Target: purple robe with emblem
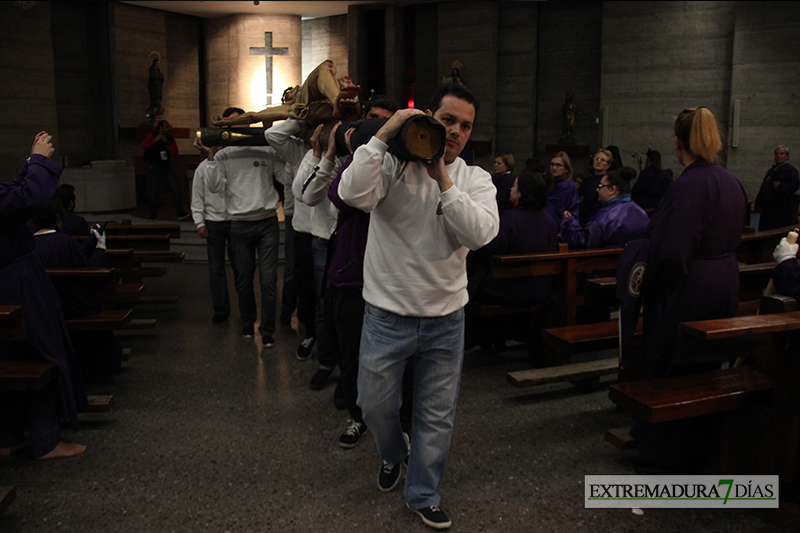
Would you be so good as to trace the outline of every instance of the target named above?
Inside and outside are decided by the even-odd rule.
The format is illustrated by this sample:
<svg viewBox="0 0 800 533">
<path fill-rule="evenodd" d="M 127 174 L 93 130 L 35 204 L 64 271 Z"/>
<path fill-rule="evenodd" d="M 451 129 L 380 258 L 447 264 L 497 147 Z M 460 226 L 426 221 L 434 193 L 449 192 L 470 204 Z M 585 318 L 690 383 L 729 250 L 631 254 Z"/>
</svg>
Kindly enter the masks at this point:
<svg viewBox="0 0 800 533">
<path fill-rule="evenodd" d="M 737 308 L 739 293 L 739 273 L 735 253 L 741 241 L 747 202 L 746 194 L 738 179 L 722 167 L 696 162 L 686 167 L 664 196 L 648 227 L 650 242 L 644 292 L 644 333 L 646 358 L 643 378 L 647 379 L 666 376 L 672 372 L 677 326 L 679 322 L 733 317 Z"/>
</svg>

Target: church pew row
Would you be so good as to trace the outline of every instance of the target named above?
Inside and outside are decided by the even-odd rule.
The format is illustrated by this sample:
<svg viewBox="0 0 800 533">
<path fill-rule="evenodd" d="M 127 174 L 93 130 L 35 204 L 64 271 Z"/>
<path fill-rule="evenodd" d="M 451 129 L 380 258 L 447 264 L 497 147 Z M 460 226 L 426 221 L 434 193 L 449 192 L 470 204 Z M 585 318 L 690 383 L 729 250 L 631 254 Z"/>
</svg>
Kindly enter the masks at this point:
<svg viewBox="0 0 800 533">
<path fill-rule="evenodd" d="M 0 391 L 9 391 L 20 392 L 40 390 L 53 383 L 57 372 L 55 366 L 50 363 L 30 360 L 20 360 L 18 361 L 0 361 Z M 88 413 L 108 412 L 113 406 L 113 395 L 88 395 L 88 406 L 79 412 Z"/>
<path fill-rule="evenodd" d="M 167 224 L 163 223 L 151 224 L 134 224 L 129 220 L 124 220 L 117 224 L 107 224 L 105 232 L 109 235 L 123 235 L 138 234 L 142 235 L 157 234 L 168 234 L 171 239 L 181 239 L 181 228 L 180 224 Z"/>
<path fill-rule="evenodd" d="M 618 320 L 605 322 L 544 329 L 543 334 L 543 345 L 550 352 L 549 361 L 563 361 L 557 370 L 545 369 L 533 369 L 507 373 L 507 380 L 516 387 L 526 387 L 558 381 L 566 381 L 583 380 L 583 374 L 588 371 L 597 372 L 594 377 L 616 374 L 618 370 L 615 358 L 603 360 L 601 365 L 602 373 L 594 367 L 601 362 L 596 361 L 574 364 L 567 364 L 573 354 L 612 349 L 618 347 L 619 331 Z M 762 295 L 776 263 L 764 263 L 756 265 L 740 265 L 740 298 L 739 315 L 751 315 L 757 312 L 760 304 L 766 306 L 761 312 L 785 312 L 788 308 L 780 306 L 775 298 L 761 299 Z M 601 278 L 598 283 L 604 292 L 610 286 L 616 287 L 615 278 Z M 642 323 L 641 318 L 636 331 L 636 337 L 641 335 Z M 591 280 L 587 280 L 587 288 Z"/>
<path fill-rule="evenodd" d="M 718 444 L 725 443 L 725 433 L 735 429 L 749 435 L 747 428 L 740 430 L 742 422 L 759 425 L 756 439 L 746 444 L 735 442 L 727 446 L 724 459 L 712 458 L 724 465 L 726 461 L 745 462 L 755 456 L 769 461 L 768 470 L 781 474 L 781 483 L 800 483 L 800 471 L 797 459 L 800 448 L 800 391 L 795 380 L 800 370 L 797 352 L 800 347 L 800 312 L 795 312 L 683 323 L 679 327 L 684 338 L 693 337 L 697 341 L 690 350 L 682 349 L 676 359 L 676 365 L 689 365 L 711 361 L 718 362 L 736 355 L 746 355 L 748 364 L 695 375 L 618 383 L 610 387 L 609 398 L 623 408 L 646 421 L 659 422 L 714 415 L 705 425 L 716 428 L 711 437 Z M 760 406 L 756 416 L 748 418 L 741 409 L 750 406 Z M 719 350 L 719 346 L 728 346 L 729 350 Z"/>
<path fill-rule="evenodd" d="M 24 322 L 22 312 L 22 306 L 0 306 L 0 341 L 22 340 L 25 336 Z"/>
</svg>

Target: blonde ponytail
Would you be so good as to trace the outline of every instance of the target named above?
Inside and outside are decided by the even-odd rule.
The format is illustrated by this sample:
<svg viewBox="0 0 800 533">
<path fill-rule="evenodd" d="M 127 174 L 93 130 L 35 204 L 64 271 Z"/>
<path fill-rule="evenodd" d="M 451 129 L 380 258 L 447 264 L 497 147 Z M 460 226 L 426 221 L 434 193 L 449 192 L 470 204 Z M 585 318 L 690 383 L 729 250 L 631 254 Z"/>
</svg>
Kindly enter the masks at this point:
<svg viewBox="0 0 800 533">
<path fill-rule="evenodd" d="M 682 110 L 675 122 L 675 134 L 684 149 L 691 154 L 709 164 L 714 164 L 717 159 L 717 155 L 722 146 L 717 123 L 715 118 L 711 111 L 704 107 L 700 107 Z"/>
</svg>

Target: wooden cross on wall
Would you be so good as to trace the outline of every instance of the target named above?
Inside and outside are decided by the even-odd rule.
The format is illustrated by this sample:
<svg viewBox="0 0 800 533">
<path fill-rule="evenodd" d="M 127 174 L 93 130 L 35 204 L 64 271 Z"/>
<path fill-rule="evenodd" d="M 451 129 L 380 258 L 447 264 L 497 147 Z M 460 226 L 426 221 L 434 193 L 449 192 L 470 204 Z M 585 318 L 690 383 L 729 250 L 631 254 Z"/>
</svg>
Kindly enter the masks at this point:
<svg viewBox="0 0 800 533">
<path fill-rule="evenodd" d="M 250 55 L 265 55 L 266 71 L 266 81 L 267 105 L 272 105 L 272 99 L 271 95 L 273 91 L 272 77 L 273 63 L 272 55 L 288 55 L 288 48 L 284 47 L 274 48 L 272 46 L 272 32 L 265 32 L 265 43 L 264 47 L 250 47 Z"/>
</svg>

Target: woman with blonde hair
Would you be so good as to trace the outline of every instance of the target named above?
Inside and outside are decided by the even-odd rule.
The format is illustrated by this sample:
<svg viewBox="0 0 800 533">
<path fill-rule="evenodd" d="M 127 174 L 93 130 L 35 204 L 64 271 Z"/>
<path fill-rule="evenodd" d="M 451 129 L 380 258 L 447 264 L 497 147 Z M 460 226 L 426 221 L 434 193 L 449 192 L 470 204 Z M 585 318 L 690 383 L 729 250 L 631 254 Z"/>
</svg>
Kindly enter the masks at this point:
<svg viewBox="0 0 800 533">
<path fill-rule="evenodd" d="M 650 240 L 643 291 L 645 356 L 641 378 L 646 379 L 695 373 L 709 368 L 679 366 L 675 364 L 676 333 L 680 322 L 733 317 L 737 308 L 739 293 L 739 274 L 735 253 L 740 243 L 745 217 L 747 201 L 745 191 L 737 178 L 716 163 L 721 142 L 715 117 L 706 107 L 683 109 L 678 116 L 674 128 L 674 139 L 678 162 L 686 168 L 667 191 L 649 224 L 647 233 Z M 699 429 L 677 422 L 650 425 L 637 421 L 632 432 L 643 459 L 656 472 L 686 472 L 696 463 L 696 454 L 702 448 Z M 647 473 L 646 467 L 638 470 Z"/>
<path fill-rule="evenodd" d="M 562 217 L 564 212 L 567 211 L 577 215 L 579 211 L 579 200 L 578 191 L 573 180 L 573 169 L 571 161 L 569 157 L 565 152 L 561 151 L 553 155 L 550 164 L 550 176 L 552 179 L 552 183 L 549 188 L 548 201 L 545 210 L 554 220 L 558 224 Z"/>
</svg>

